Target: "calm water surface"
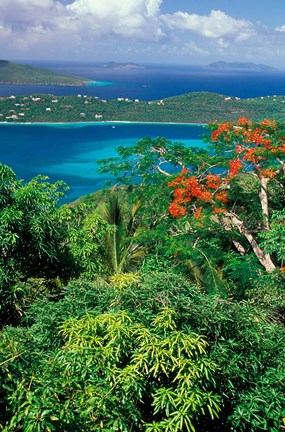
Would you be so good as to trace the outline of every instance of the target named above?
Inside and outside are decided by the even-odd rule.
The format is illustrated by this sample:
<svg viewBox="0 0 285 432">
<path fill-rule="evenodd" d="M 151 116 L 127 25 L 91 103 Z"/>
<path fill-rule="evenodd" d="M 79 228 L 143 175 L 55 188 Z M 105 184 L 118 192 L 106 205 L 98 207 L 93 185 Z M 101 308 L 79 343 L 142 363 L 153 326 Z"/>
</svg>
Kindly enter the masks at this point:
<svg viewBox="0 0 285 432">
<path fill-rule="evenodd" d="M 47 62 L 34 64 L 34 66 L 48 68 L 52 70 L 101 82 L 103 85 L 79 87 L 70 86 L 28 85 L 0 85 L 0 96 L 36 94 L 75 95 L 79 93 L 109 99 L 120 97 L 125 97 L 133 99 L 137 98 L 144 101 L 155 100 L 196 91 L 204 91 L 215 92 L 225 95 L 245 98 L 272 95 L 285 95 L 285 71 L 268 71 L 264 72 L 246 71 L 226 71 L 212 70 L 201 67 L 170 65 L 146 65 L 141 69 L 115 69 L 103 68 L 91 63 L 58 63 Z M 107 81 L 113 85 L 104 85 Z"/>
<path fill-rule="evenodd" d="M 177 142 L 182 142 L 186 145 L 197 146 L 203 146 L 201 135 L 206 132 L 202 126 L 190 125 L 119 123 L 93 123 L 91 124 L 15 124 L 0 124 L 0 146 L 1 162 L 11 166 L 19 177 L 27 181 L 38 174 L 48 175 L 51 181 L 64 180 L 70 187 L 66 200 L 70 201 L 99 189 L 105 185 L 108 178 L 98 174 L 96 160 L 116 156 L 116 147 L 121 146 L 131 146 L 144 137 L 154 138 L 161 136 Z"/>
</svg>

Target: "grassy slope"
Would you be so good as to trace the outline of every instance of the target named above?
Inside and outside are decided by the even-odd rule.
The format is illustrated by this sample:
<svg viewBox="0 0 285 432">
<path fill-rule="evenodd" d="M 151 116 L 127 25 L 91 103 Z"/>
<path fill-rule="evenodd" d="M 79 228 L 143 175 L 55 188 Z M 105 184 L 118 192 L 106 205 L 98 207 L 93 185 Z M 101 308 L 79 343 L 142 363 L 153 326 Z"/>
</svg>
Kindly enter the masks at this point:
<svg viewBox="0 0 285 432">
<path fill-rule="evenodd" d="M 0 82 L 5 83 L 31 83 L 49 84 L 80 85 L 87 80 L 83 78 L 70 77 L 70 76 L 54 72 L 47 69 L 33 67 L 33 66 L 19 64 L 3 60 L 0 60 Z"/>
<path fill-rule="evenodd" d="M 206 92 L 194 92 L 185 95 L 164 99 L 163 104 L 157 101 L 149 102 L 132 102 L 113 100 L 105 101 L 89 96 L 79 98 L 75 96 L 54 97 L 49 95 L 41 95 L 39 102 L 34 102 L 31 97 L 18 96 L 14 99 L 8 98 L 0 99 L 0 121 L 29 122 L 73 122 L 96 121 L 95 115 L 102 115 L 96 120 L 103 121 L 161 122 L 190 123 L 207 123 L 213 121 L 234 121 L 243 115 L 255 121 L 260 121 L 266 118 L 284 122 L 285 116 L 285 96 L 248 99 L 227 98 L 222 95 Z M 14 119 L 6 118 L 14 115 Z"/>
</svg>

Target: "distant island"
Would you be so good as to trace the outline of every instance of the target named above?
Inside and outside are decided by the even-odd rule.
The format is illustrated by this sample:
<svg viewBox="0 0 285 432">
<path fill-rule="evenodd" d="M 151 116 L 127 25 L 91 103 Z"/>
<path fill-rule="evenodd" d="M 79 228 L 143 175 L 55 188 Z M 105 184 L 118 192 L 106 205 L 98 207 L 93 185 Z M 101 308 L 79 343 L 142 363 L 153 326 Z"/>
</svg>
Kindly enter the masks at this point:
<svg viewBox="0 0 285 432">
<path fill-rule="evenodd" d="M 144 66 L 134 63 L 128 62 L 130 63 L 119 63 L 112 61 L 111 62 L 105 63 L 100 65 L 100 67 L 108 69 L 144 69 Z"/>
<path fill-rule="evenodd" d="M 239 62 L 231 62 L 233 63 L 222 61 L 218 61 L 205 66 L 205 68 L 213 70 L 232 71 L 236 70 L 237 71 L 255 71 L 253 72 L 260 71 L 276 71 L 279 70 L 275 68 L 267 65 L 260 64 L 256 64 L 252 62 L 245 62 L 247 63 Z"/>
<path fill-rule="evenodd" d="M 61 85 L 66 86 L 64 85 L 80 86 L 85 85 L 91 80 L 81 77 L 75 77 L 55 72 L 48 69 L 43 68 L 39 68 L 28 65 L 15 63 L 5 60 L 0 60 L 0 84 L 30 84 Z"/>
</svg>

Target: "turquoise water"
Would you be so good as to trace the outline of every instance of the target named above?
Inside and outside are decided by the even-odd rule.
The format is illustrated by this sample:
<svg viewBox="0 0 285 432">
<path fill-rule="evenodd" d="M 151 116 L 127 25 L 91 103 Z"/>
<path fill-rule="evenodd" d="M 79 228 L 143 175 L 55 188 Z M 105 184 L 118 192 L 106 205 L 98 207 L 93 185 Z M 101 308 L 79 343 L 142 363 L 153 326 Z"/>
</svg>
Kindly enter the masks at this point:
<svg viewBox="0 0 285 432">
<path fill-rule="evenodd" d="M 108 81 L 89 81 L 85 84 L 88 86 L 95 87 L 99 87 L 113 85 L 113 83 Z"/>
<path fill-rule="evenodd" d="M 129 123 L 105 123 L 77 124 L 0 124 L 0 162 L 12 166 L 18 177 L 27 181 L 38 174 L 48 175 L 51 181 L 64 180 L 70 187 L 66 200 L 71 201 L 81 196 L 102 188 L 110 178 L 99 174 L 97 170 L 97 160 L 116 156 L 116 147 L 121 146 L 131 146 L 144 137 L 154 138 L 161 136 L 176 142 L 181 142 L 188 146 L 203 146 L 201 136 L 205 131 L 202 125 Z"/>
</svg>

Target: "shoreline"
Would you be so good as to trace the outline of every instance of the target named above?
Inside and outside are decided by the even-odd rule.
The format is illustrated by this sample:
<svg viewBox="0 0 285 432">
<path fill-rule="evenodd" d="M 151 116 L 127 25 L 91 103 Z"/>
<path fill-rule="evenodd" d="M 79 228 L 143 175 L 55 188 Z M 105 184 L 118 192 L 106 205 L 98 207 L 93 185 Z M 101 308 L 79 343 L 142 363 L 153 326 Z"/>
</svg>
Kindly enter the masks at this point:
<svg viewBox="0 0 285 432">
<path fill-rule="evenodd" d="M 207 123 L 195 123 L 173 122 L 153 122 L 119 121 L 112 121 L 90 122 L 1 122 L 0 120 L 0 125 L 56 125 L 75 125 L 82 126 L 87 125 L 85 126 L 96 125 L 110 125 L 114 124 L 115 126 L 121 124 L 125 125 L 129 124 L 131 125 L 139 124 L 143 124 L 170 125 L 201 126 L 203 127 L 207 125 Z"/>
<path fill-rule="evenodd" d="M 78 87 L 86 87 L 91 86 L 97 87 L 101 86 L 102 87 L 110 85 L 113 85 L 114 83 L 109 81 L 93 80 L 83 80 L 79 82 L 70 83 L 66 82 L 10 82 L 0 81 L 0 85 L 7 86 L 43 86 L 64 87 L 71 87 L 69 86 Z"/>
</svg>

